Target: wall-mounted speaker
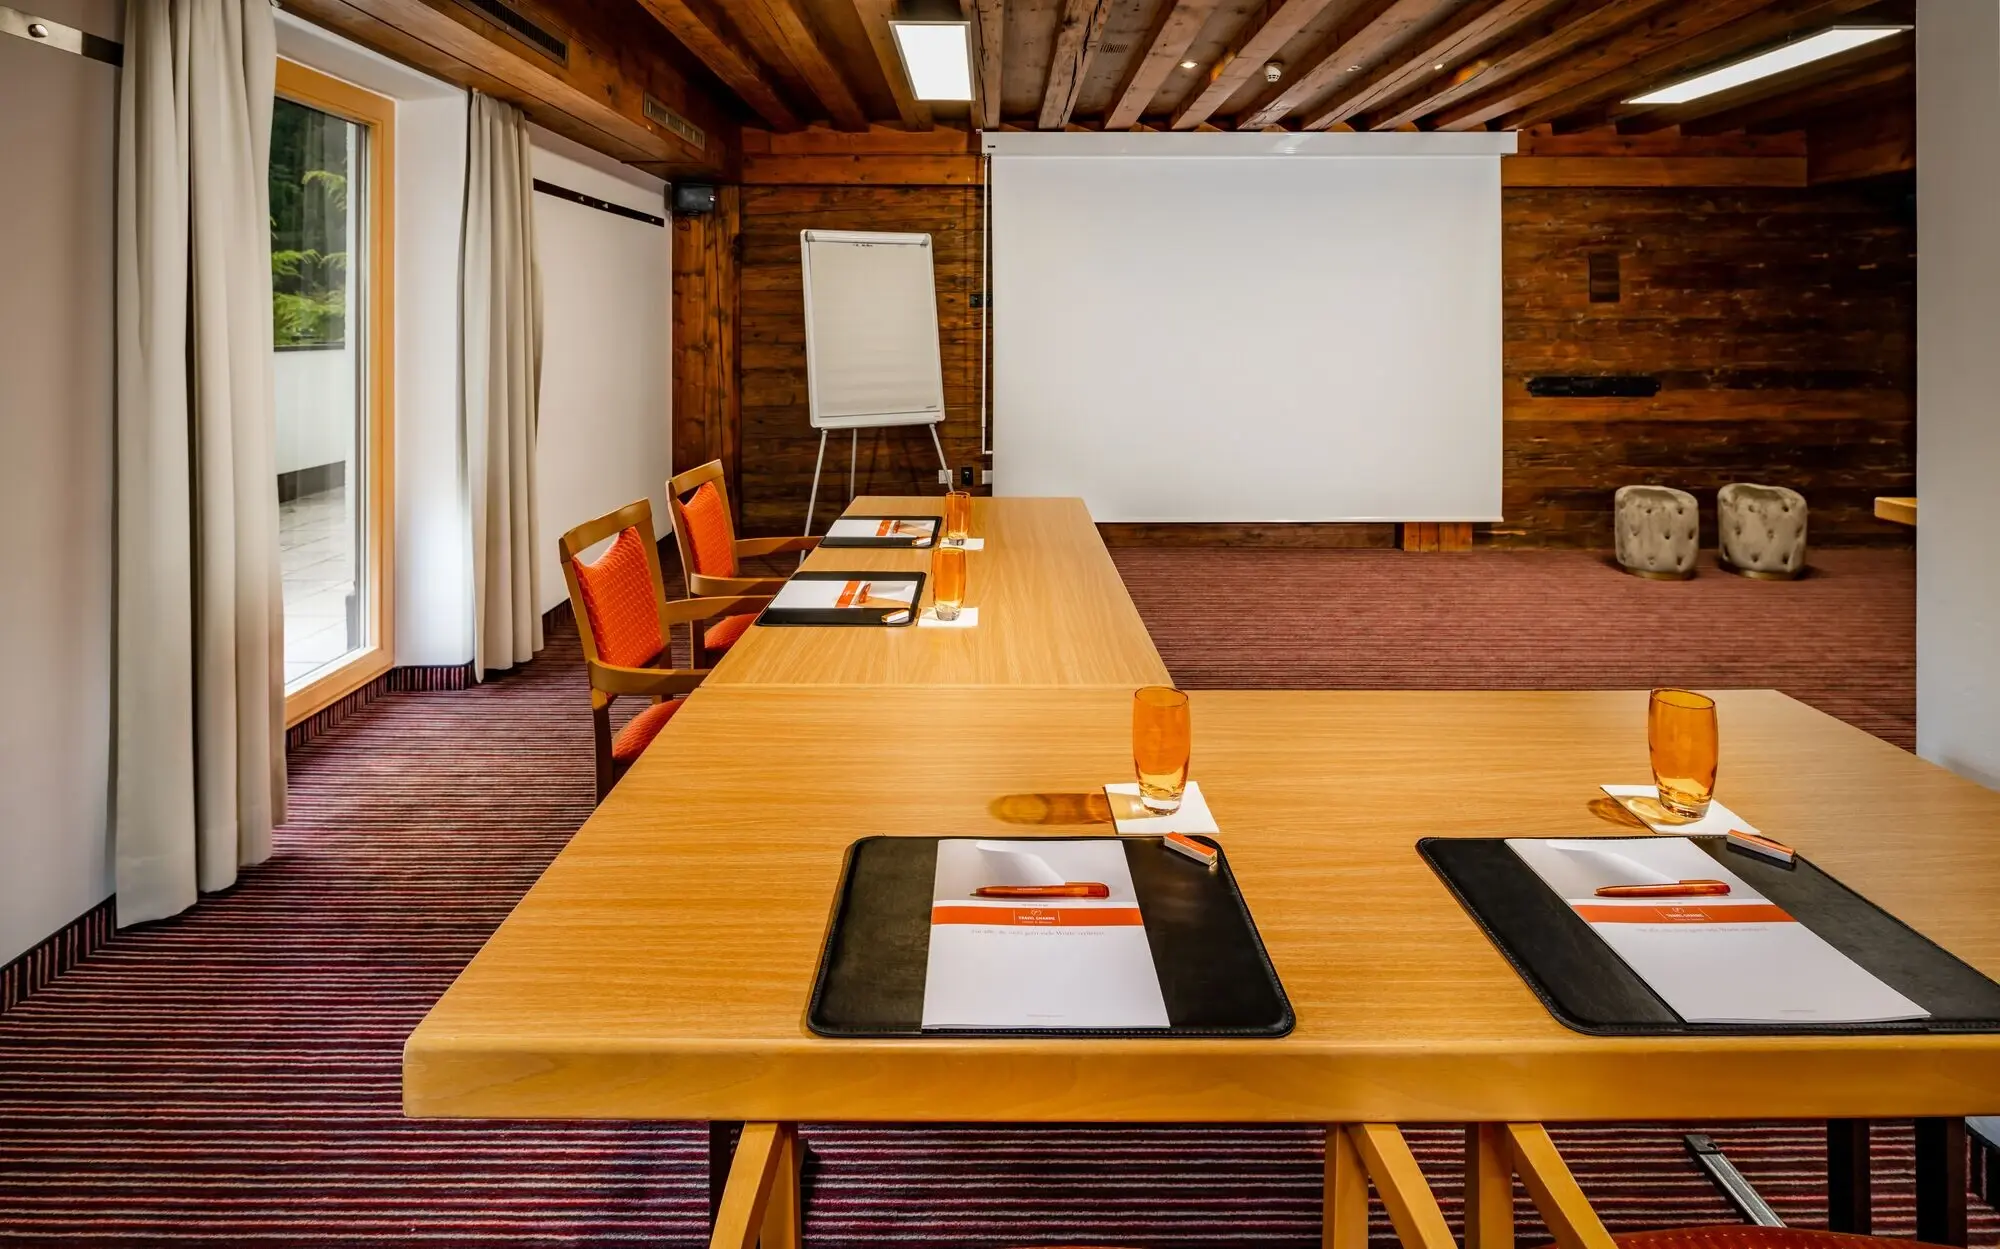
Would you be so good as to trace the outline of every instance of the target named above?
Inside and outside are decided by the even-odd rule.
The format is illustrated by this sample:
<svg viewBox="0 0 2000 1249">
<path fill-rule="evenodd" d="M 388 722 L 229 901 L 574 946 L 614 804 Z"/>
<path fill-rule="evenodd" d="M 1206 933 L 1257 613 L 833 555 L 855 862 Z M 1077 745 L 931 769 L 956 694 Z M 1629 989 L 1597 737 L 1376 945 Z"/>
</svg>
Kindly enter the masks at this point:
<svg viewBox="0 0 2000 1249">
<path fill-rule="evenodd" d="M 677 215 L 703 215 L 715 212 L 717 205 L 717 188 L 710 184 L 675 182 L 673 186 L 672 210 Z"/>
</svg>

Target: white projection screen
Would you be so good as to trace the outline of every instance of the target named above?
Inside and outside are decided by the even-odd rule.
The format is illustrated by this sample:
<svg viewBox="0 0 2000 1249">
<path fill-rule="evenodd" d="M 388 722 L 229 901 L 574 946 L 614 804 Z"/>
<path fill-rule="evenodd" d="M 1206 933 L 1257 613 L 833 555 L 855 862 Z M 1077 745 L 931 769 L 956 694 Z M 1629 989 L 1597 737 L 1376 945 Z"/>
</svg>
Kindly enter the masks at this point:
<svg viewBox="0 0 2000 1249">
<path fill-rule="evenodd" d="M 1514 148 L 1513 134 L 1005 134 L 990 134 L 994 490 L 1003 495 L 1080 495 L 1100 522 L 1476 521 L 1501 519 L 1502 380 L 1500 155 Z"/>
</svg>

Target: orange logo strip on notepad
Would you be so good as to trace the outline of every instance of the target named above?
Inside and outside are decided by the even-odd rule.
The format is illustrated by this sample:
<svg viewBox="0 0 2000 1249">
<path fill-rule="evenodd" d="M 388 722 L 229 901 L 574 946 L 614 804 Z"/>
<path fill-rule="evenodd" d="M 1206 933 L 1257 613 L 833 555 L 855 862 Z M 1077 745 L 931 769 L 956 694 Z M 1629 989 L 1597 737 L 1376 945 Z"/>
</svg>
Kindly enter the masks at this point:
<svg viewBox="0 0 2000 1249">
<path fill-rule="evenodd" d="M 1729 905 L 1653 905 L 1639 906 L 1583 905 L 1575 907 L 1577 914 L 1589 923 L 1651 923 L 1655 924 L 1704 923 L 1712 924 L 1794 922 L 1792 917 L 1777 905 L 1766 903 L 1745 903 Z"/>
<path fill-rule="evenodd" d="M 989 907 L 956 905 L 934 905 L 931 919 L 932 924 L 963 924 L 1044 927 L 1113 926 L 1142 926 L 1140 909 L 1127 907 L 1069 908 Z"/>
<path fill-rule="evenodd" d="M 837 599 L 836 606 L 842 608 L 856 606 L 858 601 L 866 598 L 872 583 L 863 581 L 848 581 Z"/>
</svg>

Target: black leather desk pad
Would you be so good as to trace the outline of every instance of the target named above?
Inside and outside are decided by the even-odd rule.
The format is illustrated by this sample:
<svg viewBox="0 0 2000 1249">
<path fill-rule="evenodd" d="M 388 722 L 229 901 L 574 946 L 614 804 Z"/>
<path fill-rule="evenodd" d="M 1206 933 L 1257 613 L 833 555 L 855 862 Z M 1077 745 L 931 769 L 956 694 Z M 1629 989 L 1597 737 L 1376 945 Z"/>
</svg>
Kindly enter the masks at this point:
<svg viewBox="0 0 2000 1249">
<path fill-rule="evenodd" d="M 942 516 L 924 515 L 857 515 L 839 517 L 843 520 L 876 521 L 886 520 L 903 521 L 931 521 L 934 526 L 930 536 L 920 539 L 903 536 L 875 537 L 836 537 L 830 534 L 823 538 L 819 544 L 821 548 L 912 549 L 930 549 L 943 529 L 944 523 Z"/>
<path fill-rule="evenodd" d="M 920 612 L 926 574 L 921 571 L 907 572 L 802 571 L 791 574 L 790 581 L 872 581 L 915 582 L 915 592 L 909 608 L 796 608 L 784 609 L 768 606 L 761 612 L 755 623 L 761 626 L 850 627 L 909 627 Z M 900 611 L 908 614 L 903 620 L 892 623 L 888 618 Z"/>
<path fill-rule="evenodd" d="M 828 1037 L 1053 1036 L 1278 1037 L 1290 1032 L 1295 1021 L 1289 1004 L 1225 858 L 1215 871 L 1164 848 L 1159 837 L 1122 838 L 1171 1025 L 1168 1029 L 921 1029 L 937 842 L 941 838 L 876 836 L 857 841 L 849 849 L 806 1018 L 810 1031 Z"/>
<path fill-rule="evenodd" d="M 2000 986 L 1800 856 L 1792 868 L 1728 848 L 1722 838 L 1695 838 L 1695 843 L 1762 894 L 1878 978 L 1931 1012 L 1929 1020 L 1863 1024 L 1685 1023 L 1501 839 L 1426 838 L 1416 848 L 1557 1020 L 1573 1030 L 1594 1035 L 1766 1035 L 1878 1033 L 1959 1033 L 2000 1031 Z"/>
</svg>

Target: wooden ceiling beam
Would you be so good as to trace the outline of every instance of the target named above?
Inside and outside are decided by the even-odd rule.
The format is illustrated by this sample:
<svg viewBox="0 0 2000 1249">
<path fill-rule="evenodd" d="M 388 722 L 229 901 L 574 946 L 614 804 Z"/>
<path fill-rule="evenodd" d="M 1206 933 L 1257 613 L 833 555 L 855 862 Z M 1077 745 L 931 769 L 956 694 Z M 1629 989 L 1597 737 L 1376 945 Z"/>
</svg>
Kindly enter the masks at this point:
<svg viewBox="0 0 2000 1249">
<path fill-rule="evenodd" d="M 1684 134 L 1705 135 L 1778 128 L 1776 124 L 1845 105 L 1889 95 L 1913 82 L 1915 71 L 1914 59 L 1906 56 L 1803 89 L 1791 90 L 1777 96 L 1717 111 L 1680 123 Z"/>
<path fill-rule="evenodd" d="M 867 130 L 868 120 L 865 111 L 792 0 L 736 0 L 737 5 L 762 19 L 780 50 L 798 71 L 837 126 L 850 131 Z"/>
<path fill-rule="evenodd" d="M 1429 78 L 1453 71 L 1483 48 L 1566 0 L 1492 0 L 1463 8 L 1429 36 L 1416 51 L 1386 60 L 1358 80 L 1345 83 L 1332 98 L 1307 115 L 1302 128 L 1320 131 L 1351 120 L 1375 104 L 1394 98 Z M 1318 83 L 1296 92 L 1292 107 L 1307 100 L 1336 79 L 1330 75 Z M 1359 64 L 1363 56 L 1344 48 L 1322 65 L 1338 73 L 1343 57 Z"/>
<path fill-rule="evenodd" d="M 977 55 L 977 115 L 983 129 L 996 130 L 1002 125 L 1002 112 L 1005 29 L 1004 0 L 961 0 L 961 9 L 972 18 Z"/>
<path fill-rule="evenodd" d="M 801 127 L 800 119 L 767 83 L 760 68 L 732 39 L 711 26 L 683 0 L 639 0 L 640 4 L 744 102 L 775 130 L 794 130 Z"/>
<path fill-rule="evenodd" d="M 1817 62 L 1678 105 L 1656 106 L 1614 104 L 1611 115 L 1621 133 L 1643 133 L 1672 128 L 1761 103 L 1765 104 L 1814 88 L 1823 88 L 1854 76 L 1857 71 L 1875 70 L 1906 60 L 1911 48 L 1887 49 L 1872 43 Z"/>
<path fill-rule="evenodd" d="M 1137 125 L 1145 109 L 1171 74 L 1185 58 L 1187 50 L 1217 6 L 1220 0 L 1172 0 L 1163 7 L 1143 54 L 1137 58 L 1114 97 L 1114 102 L 1103 123 L 1106 130 L 1128 129 Z"/>
<path fill-rule="evenodd" d="M 1392 0 L 1386 5 L 1363 6 L 1353 23 L 1343 22 L 1310 65 L 1296 72 L 1287 66 L 1287 78 L 1235 119 L 1237 130 L 1254 130 L 1280 122 L 1298 108 L 1339 82 L 1359 87 L 1361 72 L 1417 31 L 1446 14 L 1464 0 Z M 1490 10 L 1496 0 L 1475 0 L 1472 10 Z M 1503 5 L 1516 0 L 1497 0 Z"/>
<path fill-rule="evenodd" d="M 1391 130 L 1406 126 L 1482 93 L 1581 47 L 1607 36 L 1667 4 L 1671 0 L 1571 0 L 1565 7 L 1515 32 L 1473 64 L 1439 81 L 1433 81 L 1410 95 L 1369 104 L 1367 116 L 1355 119 L 1358 128 Z"/>
<path fill-rule="evenodd" d="M 1615 65 L 1594 77 L 1570 79 L 1554 90 L 1537 92 L 1536 97 L 1496 118 L 1502 129 L 1521 129 L 1555 120 L 1626 92 L 1651 87 L 1672 76 L 1706 67 L 1797 31 L 1869 5 L 1874 0 L 1752 0 L 1745 15 L 1746 0 L 1702 0 L 1679 30 L 1682 37 L 1654 50 L 1626 49 Z"/>
<path fill-rule="evenodd" d="M 877 63 L 894 100 L 897 111 L 904 127 L 911 130 L 929 130 L 935 125 L 928 105 L 915 97 L 889 25 L 895 9 L 895 0 L 854 0 L 854 7 L 870 42 Z"/>
<path fill-rule="evenodd" d="M 1175 130 L 1194 129 L 1207 122 L 1214 112 L 1295 35 L 1326 8 L 1332 0 L 1284 0 L 1231 56 L 1213 67 L 1208 83 L 1176 111 L 1170 125 Z"/>
<path fill-rule="evenodd" d="M 1061 129 L 1068 124 L 1077 93 L 1100 44 L 1104 27 L 1112 7 L 1112 0 L 1064 0 L 1058 24 L 1038 125 L 1043 130 Z"/>
</svg>

